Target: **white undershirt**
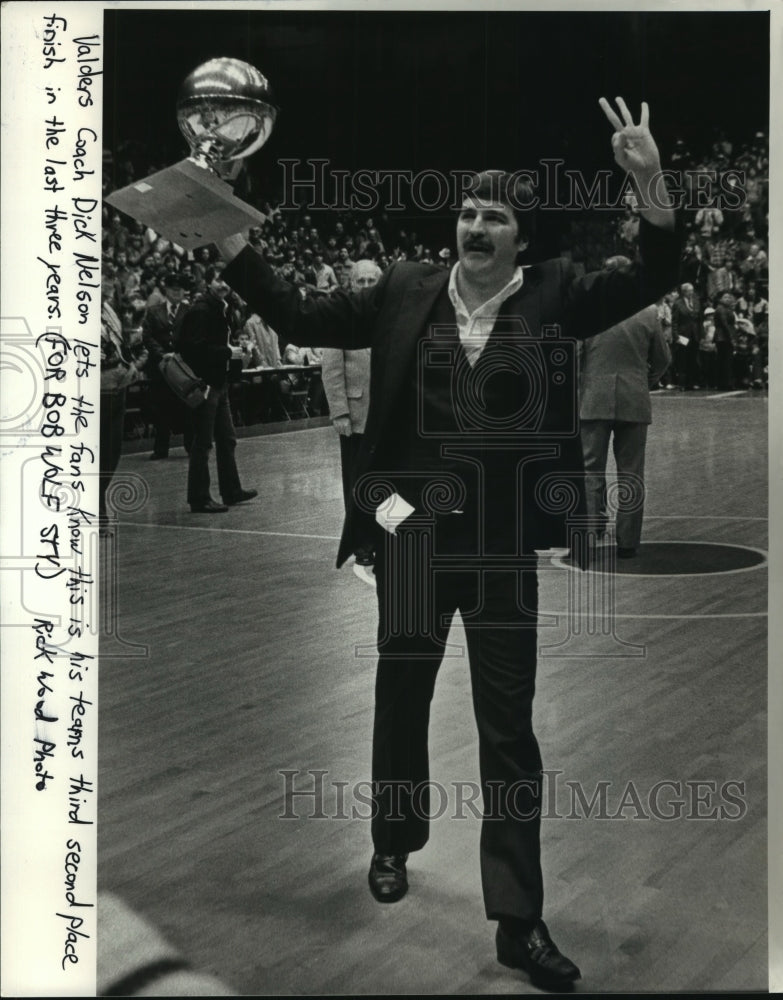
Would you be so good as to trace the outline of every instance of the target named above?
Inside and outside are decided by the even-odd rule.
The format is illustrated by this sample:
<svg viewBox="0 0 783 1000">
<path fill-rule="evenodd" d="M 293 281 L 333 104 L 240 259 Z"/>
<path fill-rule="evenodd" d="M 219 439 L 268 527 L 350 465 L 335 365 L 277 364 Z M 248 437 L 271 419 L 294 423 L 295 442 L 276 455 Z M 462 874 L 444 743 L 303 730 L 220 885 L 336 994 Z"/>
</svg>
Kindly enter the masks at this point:
<svg viewBox="0 0 783 1000">
<path fill-rule="evenodd" d="M 456 314 L 459 337 L 468 361 L 471 367 L 475 365 L 485 346 L 494 326 L 502 304 L 523 285 L 523 268 L 518 265 L 511 279 L 498 293 L 481 305 L 471 315 L 459 294 L 457 286 L 457 272 L 461 264 L 457 263 L 451 271 L 448 288 L 448 293 Z"/>
</svg>

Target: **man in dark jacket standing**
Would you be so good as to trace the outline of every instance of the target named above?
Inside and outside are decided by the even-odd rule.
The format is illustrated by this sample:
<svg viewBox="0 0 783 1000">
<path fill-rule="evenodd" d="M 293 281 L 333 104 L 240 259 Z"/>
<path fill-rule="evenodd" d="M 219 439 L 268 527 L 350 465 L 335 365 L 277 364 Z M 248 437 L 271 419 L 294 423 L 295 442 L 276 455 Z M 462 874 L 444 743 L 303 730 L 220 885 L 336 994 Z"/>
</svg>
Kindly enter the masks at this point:
<svg viewBox="0 0 783 1000">
<path fill-rule="evenodd" d="M 717 355 L 717 380 L 719 389 L 728 391 L 733 389 L 733 361 L 734 345 L 737 335 L 736 319 L 734 311 L 735 298 L 730 292 L 725 292 L 720 298 L 714 314 L 714 339 Z"/>
<path fill-rule="evenodd" d="M 222 277 L 222 264 L 208 266 L 205 274 L 206 294 L 192 305 L 183 317 L 179 337 L 180 352 L 184 360 L 209 387 L 207 397 L 194 412 L 194 437 L 191 445 L 186 498 L 192 513 L 225 513 L 229 506 L 251 499 L 257 495 L 257 491 L 242 489 L 235 459 L 236 438 L 228 398 L 228 365 L 232 352 L 228 342 L 230 333 L 227 299 L 230 289 Z M 214 440 L 215 445 L 219 488 L 224 503 L 218 503 L 210 494 L 209 454 Z"/>
<path fill-rule="evenodd" d="M 379 622 L 372 765 L 374 802 L 369 890 L 380 903 L 394 903 L 407 892 L 407 855 L 424 847 L 429 835 L 428 725 L 430 704 L 453 617 L 459 609 L 465 630 L 477 728 L 485 814 L 481 836 L 481 872 L 486 916 L 498 922 L 496 940 L 498 961 L 527 971 L 535 984 L 563 990 L 581 976 L 578 968 L 554 945 L 543 919 L 543 878 L 540 861 L 542 762 L 532 723 L 537 651 L 536 550 L 563 543 L 571 511 L 584 510 L 581 448 L 575 416 L 573 346 L 559 331 L 583 337 L 599 333 L 657 299 L 676 284 L 679 250 L 670 198 L 659 188 L 656 205 L 642 201 L 640 232 L 642 264 L 628 273 L 602 272 L 579 278 L 567 261 L 553 260 L 523 269 L 516 260 L 531 239 L 530 185 L 515 175 L 488 170 L 463 200 L 455 231 L 460 261 L 451 270 L 406 261 L 390 267 L 375 286 L 351 295 L 342 290 L 307 302 L 237 236 L 222 241 L 221 250 L 231 260 L 225 278 L 273 327 L 294 343 L 354 349 L 371 346 L 370 408 L 358 462 L 358 476 L 338 558 L 341 563 L 354 549 L 357 517 L 372 509 L 376 519 L 376 570 Z M 622 120 L 604 100 L 601 105 L 615 129 L 612 144 L 617 162 L 645 193 L 660 175 L 659 153 L 649 130 L 646 104 L 638 126 L 618 98 Z"/>
<path fill-rule="evenodd" d="M 166 383 L 158 367 L 164 355 L 175 350 L 174 333 L 188 307 L 183 282 L 179 274 L 171 273 L 163 279 L 165 301 L 156 303 L 148 308 L 143 322 L 143 339 L 150 356 L 145 371 L 149 380 L 150 392 L 154 413 L 154 441 L 150 460 L 162 460 L 168 457 L 172 428 L 172 424 L 184 426 L 185 446 L 188 451 L 192 434 L 190 414 Z"/>
<path fill-rule="evenodd" d="M 698 389 L 701 381 L 698 359 L 700 342 L 702 338 L 701 323 L 699 312 L 700 306 L 695 294 L 693 284 L 685 282 L 681 285 L 679 296 L 672 305 L 672 350 L 674 357 L 674 366 L 680 388 L 687 389 Z"/>
</svg>

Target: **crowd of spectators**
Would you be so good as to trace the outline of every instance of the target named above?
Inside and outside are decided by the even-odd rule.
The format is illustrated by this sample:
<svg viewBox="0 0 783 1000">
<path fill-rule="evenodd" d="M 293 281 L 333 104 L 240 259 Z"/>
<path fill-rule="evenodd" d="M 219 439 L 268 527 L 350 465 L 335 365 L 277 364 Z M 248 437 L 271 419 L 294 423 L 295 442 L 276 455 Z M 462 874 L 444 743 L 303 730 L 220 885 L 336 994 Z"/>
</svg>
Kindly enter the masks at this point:
<svg viewBox="0 0 783 1000">
<path fill-rule="evenodd" d="M 763 387 L 767 384 L 768 299 L 768 141 L 762 132 L 738 147 L 721 134 L 703 156 L 694 155 L 678 140 L 669 165 L 680 171 L 697 171 L 713 180 L 714 193 L 738 187 L 745 193 L 726 208 L 717 204 L 685 212 L 687 232 L 682 264 L 682 281 L 693 289 L 688 298 L 696 314 L 695 344 L 676 329 L 676 302 L 683 298 L 679 287 L 659 303 L 659 315 L 672 348 L 673 362 L 661 385 L 667 387 Z M 454 258 L 451 248 L 429 248 L 416 232 L 384 217 L 361 217 L 349 211 L 314 214 L 307 209 L 281 211 L 279 204 L 255 201 L 268 217 L 263 225 L 249 231 L 250 241 L 279 274 L 297 286 L 304 297 L 331 294 L 336 288 L 350 288 L 351 273 L 358 259 L 372 259 L 383 271 L 394 262 L 408 259 L 450 268 Z M 165 300 L 166 278 L 177 273 L 190 304 L 204 294 L 206 269 L 217 259 L 214 246 L 187 252 L 140 223 L 123 216 L 104 203 L 103 264 L 105 278 L 114 283 L 111 303 L 126 328 L 141 329 L 148 309 Z M 638 209 L 630 196 L 622 213 L 584 212 L 574 220 L 564 240 L 563 251 L 587 271 L 600 267 L 605 259 L 619 253 L 633 258 L 638 240 Z M 295 350 L 284 343 L 232 291 L 228 300 L 231 337 L 245 368 L 275 368 L 294 356 Z M 153 171 L 154 165 L 126 153 L 114 161 L 107 151 L 103 195 Z M 267 405 L 257 414 L 235 413 L 239 421 L 280 417 L 280 407 Z M 325 411 L 324 395 L 317 387 L 308 409 L 313 414 Z M 288 378 L 280 380 L 283 394 L 292 386 Z M 306 360 L 318 364 L 317 352 Z"/>
<path fill-rule="evenodd" d="M 695 155 L 678 139 L 671 160 L 671 167 L 700 189 L 701 195 L 684 198 L 687 208 L 683 215 L 686 231 L 681 271 L 681 285 L 659 302 L 659 316 L 672 351 L 672 364 L 661 382 L 661 388 L 689 390 L 697 388 L 733 389 L 764 388 L 768 385 L 768 315 L 769 269 L 767 252 L 769 196 L 768 185 L 769 159 L 767 135 L 759 132 L 749 141 L 738 146 L 720 134 L 704 155 Z M 622 215 L 609 225 L 599 212 L 588 213 L 574 223 L 565 241 L 567 253 L 589 271 L 602 266 L 602 261 L 617 253 L 633 257 L 638 247 L 638 209 L 633 197 L 628 198 Z M 687 311 L 695 315 L 686 332 L 678 321 Z"/>
<path fill-rule="evenodd" d="M 318 226 L 309 211 L 282 212 L 277 205 L 266 203 L 262 206 L 268 221 L 249 231 L 249 240 L 281 276 L 299 288 L 302 297 L 327 295 L 339 288 L 350 289 L 352 272 L 358 260 L 373 259 L 384 270 L 394 261 L 408 259 L 426 261 L 445 267 L 452 266 L 452 250 L 443 247 L 436 255 L 419 241 L 415 232 L 399 231 L 392 247 L 387 247 L 372 218 L 357 219 L 350 213 L 334 213 Z M 265 369 L 265 377 L 237 382 L 232 389 L 232 409 L 236 425 L 285 419 L 290 416 L 326 416 L 328 407 L 317 370 L 322 357 L 316 349 L 301 350 L 280 340 L 275 332 L 232 291 L 227 298 L 231 342 L 244 370 Z M 127 329 L 143 331 L 148 313 L 167 300 L 166 289 L 174 274 L 185 291 L 185 306 L 191 305 L 206 293 L 205 273 L 217 259 L 215 247 L 203 247 L 189 253 L 145 226 L 104 205 L 103 248 L 103 275 L 114 289 L 109 300 Z M 313 373 L 303 374 L 285 370 L 289 366 L 312 367 Z M 268 369 L 282 369 L 278 376 L 270 377 Z M 105 185 L 104 197 L 112 188 Z"/>
</svg>

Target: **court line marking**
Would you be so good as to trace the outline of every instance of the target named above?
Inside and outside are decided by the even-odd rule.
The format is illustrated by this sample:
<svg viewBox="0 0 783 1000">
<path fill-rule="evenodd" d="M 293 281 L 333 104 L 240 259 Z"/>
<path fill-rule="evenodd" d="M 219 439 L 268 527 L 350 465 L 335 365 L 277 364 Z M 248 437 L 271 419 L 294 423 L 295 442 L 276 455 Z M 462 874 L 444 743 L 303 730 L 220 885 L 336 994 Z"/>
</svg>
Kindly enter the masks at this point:
<svg viewBox="0 0 783 1000">
<path fill-rule="evenodd" d="M 725 570 L 719 569 L 705 572 L 648 574 L 640 573 L 614 573 L 614 579 L 677 579 L 689 577 L 694 577 L 728 575 L 748 572 L 767 567 L 768 563 L 768 551 L 749 545 L 739 545 L 726 542 L 720 542 L 685 540 L 656 539 L 650 540 L 649 544 L 700 545 L 735 548 L 754 552 L 763 557 L 761 562 L 748 566 Z M 575 573 L 579 571 L 570 564 L 563 562 L 566 557 L 558 554 L 551 557 L 550 564 L 555 567 L 565 569 Z M 609 549 L 610 545 L 605 544 L 595 548 L 603 552 Z M 590 566 L 586 571 L 596 574 L 602 572 Z"/>
<path fill-rule="evenodd" d="M 744 612 L 692 614 L 643 614 L 623 613 L 607 614 L 606 618 L 626 620 L 630 619 L 651 620 L 687 620 L 700 619 L 704 620 L 728 618 L 768 618 L 768 612 L 760 612 Z M 564 618 L 570 616 L 581 618 L 596 617 L 592 612 L 561 611 L 546 611 L 539 609 L 539 616 L 547 615 L 557 618 Z"/>
<path fill-rule="evenodd" d="M 222 528 L 210 528 L 205 526 L 185 525 L 171 525 L 143 522 L 120 521 L 119 525 L 215 532 L 223 532 L 256 535 L 268 535 L 278 537 L 303 538 L 320 540 L 339 541 L 339 536 L 288 533 L 284 532 L 261 531 L 250 529 Z M 745 612 L 743 613 L 689 614 L 650 614 L 614 613 L 611 618 L 622 620 L 679 620 L 737 618 L 768 618 L 768 612 Z M 582 618 L 594 616 L 593 612 L 577 612 L 573 610 L 551 611 L 539 609 L 540 616 L 559 618 L 570 616 Z M 565 569 L 574 569 L 560 562 L 560 557 L 552 557 L 549 563 Z M 665 577 L 665 574 L 645 575 L 645 578 Z M 709 575 L 719 575 L 715 574 L 677 574 L 678 576 Z M 623 576 L 643 577 L 643 574 L 623 574 Z M 723 543 L 693 543 L 697 544 L 725 544 Z M 747 546 L 731 546 L 738 548 L 751 548 Z M 723 571 L 726 572 L 740 572 L 744 570 Z M 762 550 L 752 549 L 763 554 Z M 754 566 L 747 569 L 759 568 Z"/>
<path fill-rule="evenodd" d="M 732 391 L 729 391 L 703 396 L 702 399 L 715 399 L 735 397 L 748 394 L 748 390 L 736 390 Z"/>
<path fill-rule="evenodd" d="M 668 401 L 673 400 L 686 400 L 696 402 L 706 400 L 729 398 L 741 396 L 748 399 L 760 399 L 769 400 L 766 392 L 762 390 L 753 391 L 746 389 L 705 394 L 701 394 L 699 390 L 675 390 L 650 390 L 651 399 Z"/>
<path fill-rule="evenodd" d="M 117 527 L 127 526 L 184 530 L 225 533 L 234 533 L 255 535 L 335 541 L 341 541 L 339 536 L 285 532 L 267 531 L 252 529 L 224 528 L 216 527 L 212 528 L 205 526 L 196 525 L 164 524 L 152 522 L 136 522 L 123 520 L 117 522 Z"/>
<path fill-rule="evenodd" d="M 288 532 L 281 532 L 256 529 L 246 529 L 215 527 L 213 528 L 200 525 L 168 524 L 153 522 L 136 522 L 124 520 L 116 522 L 119 528 L 123 525 L 139 527 L 234 533 L 266 536 L 340 541 L 341 536 Z M 675 520 L 687 519 L 692 520 L 729 520 L 743 521 L 747 520 L 767 522 L 769 518 L 753 516 L 734 516 L 712 515 L 695 516 L 689 515 L 646 515 L 646 519 Z M 696 541 L 692 539 L 676 540 L 665 540 L 651 539 L 650 543 L 696 544 L 715 545 L 722 545 L 739 548 L 747 548 L 766 556 L 766 551 L 745 545 L 734 545 L 724 542 Z M 670 574 L 674 575 L 713 575 L 711 574 Z M 625 576 L 642 576 L 642 574 L 621 574 Z M 550 550 L 540 550 L 543 555 Z M 742 570 L 722 571 L 725 572 L 738 572 Z M 651 574 L 655 576 L 666 574 Z"/>
<path fill-rule="evenodd" d="M 749 515 L 745 516 L 725 515 L 649 515 L 645 514 L 645 520 L 715 520 L 738 521 L 755 521 L 768 522 L 769 517 L 753 516 Z M 655 539 L 649 539 L 650 543 L 656 541 Z"/>
</svg>

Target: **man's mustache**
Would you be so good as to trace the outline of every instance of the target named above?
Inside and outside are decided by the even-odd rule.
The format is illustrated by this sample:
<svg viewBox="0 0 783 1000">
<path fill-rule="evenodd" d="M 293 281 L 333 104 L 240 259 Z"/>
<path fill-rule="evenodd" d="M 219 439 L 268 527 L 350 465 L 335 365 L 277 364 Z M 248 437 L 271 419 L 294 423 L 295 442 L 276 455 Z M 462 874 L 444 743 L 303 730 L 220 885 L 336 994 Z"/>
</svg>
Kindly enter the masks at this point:
<svg viewBox="0 0 783 1000">
<path fill-rule="evenodd" d="M 494 248 L 493 248 L 492 244 L 485 240 L 478 238 L 467 238 L 463 243 L 464 251 L 481 250 L 492 252 Z"/>
</svg>

